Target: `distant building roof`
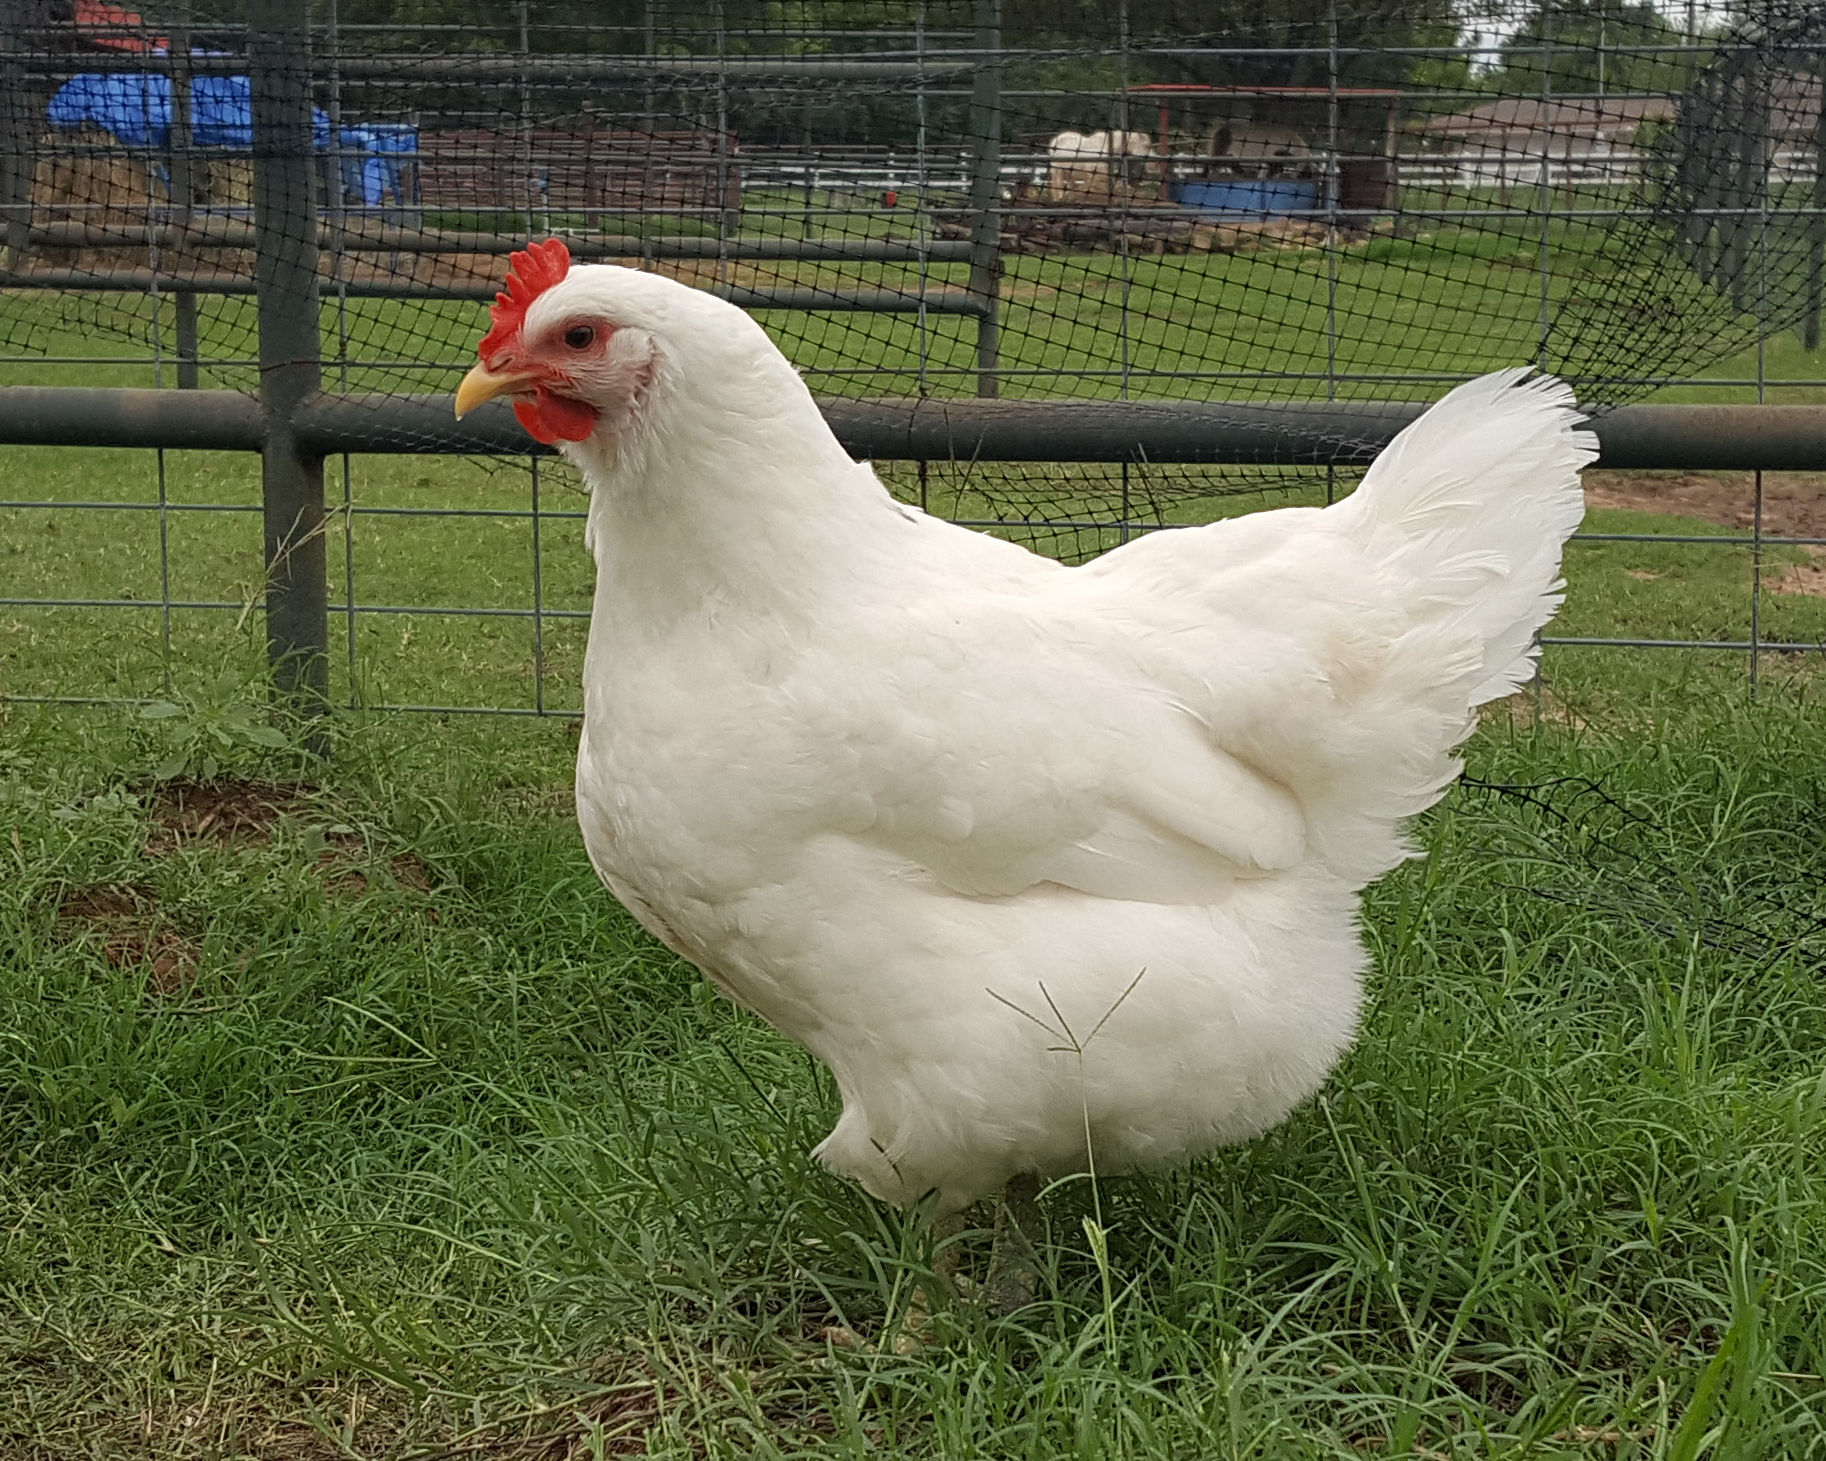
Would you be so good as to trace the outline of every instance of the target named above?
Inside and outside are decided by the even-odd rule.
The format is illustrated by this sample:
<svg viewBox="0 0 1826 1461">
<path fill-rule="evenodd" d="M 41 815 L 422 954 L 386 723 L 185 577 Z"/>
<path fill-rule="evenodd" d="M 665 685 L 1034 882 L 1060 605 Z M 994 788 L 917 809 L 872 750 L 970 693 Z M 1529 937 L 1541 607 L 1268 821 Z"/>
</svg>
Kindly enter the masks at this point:
<svg viewBox="0 0 1826 1461">
<path fill-rule="evenodd" d="M 1638 95 L 1591 98 L 1500 97 L 1465 111 L 1426 118 L 1419 125 L 1423 132 L 1440 138 L 1479 142 L 1487 145 L 1538 150 L 1547 138 L 1578 138 L 1616 142 L 1632 140 L 1644 122 L 1672 120 L 1687 108 L 1710 119 L 1711 113 L 1699 96 Z M 1811 74 L 1786 71 L 1766 74 L 1752 93 L 1753 101 L 1768 108 L 1766 120 L 1754 124 L 1782 139 L 1812 137 L 1819 129 L 1822 103 L 1822 78 Z"/>
<path fill-rule="evenodd" d="M 1580 137 L 1628 141 L 1646 121 L 1672 119 L 1675 114 L 1675 100 L 1667 96 L 1625 96 L 1567 100 L 1514 96 L 1498 98 L 1463 112 L 1431 117 L 1420 124 L 1424 132 L 1437 136 L 1526 147 L 1528 138 L 1561 137 Z"/>
<path fill-rule="evenodd" d="M 13 43 L 56 50 L 148 54 L 169 50 L 170 40 L 138 13 L 100 0 L 0 0 L 0 28 Z"/>
<path fill-rule="evenodd" d="M 133 53 L 149 53 L 169 50 L 170 44 L 168 37 L 156 36 L 139 14 L 96 0 L 74 0 L 74 23 L 85 39 L 96 48 Z"/>
<path fill-rule="evenodd" d="M 1769 91 L 1772 131 L 1781 137 L 1816 136 L 1820 127 L 1822 102 L 1822 80 L 1819 75 L 1784 71 L 1776 77 Z"/>
</svg>

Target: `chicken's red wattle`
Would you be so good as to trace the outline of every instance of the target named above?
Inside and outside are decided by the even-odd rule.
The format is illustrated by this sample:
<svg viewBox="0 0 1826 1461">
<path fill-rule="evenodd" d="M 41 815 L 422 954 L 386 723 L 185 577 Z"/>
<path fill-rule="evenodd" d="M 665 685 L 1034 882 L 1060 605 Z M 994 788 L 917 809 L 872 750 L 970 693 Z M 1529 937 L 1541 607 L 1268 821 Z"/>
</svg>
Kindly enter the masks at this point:
<svg viewBox="0 0 1826 1461">
<path fill-rule="evenodd" d="M 549 445 L 562 441 L 579 441 L 588 437 L 595 428 L 598 418 L 597 410 L 585 402 L 556 395 L 540 387 L 532 400 L 522 399 L 514 403 L 515 415 L 525 430 L 539 442 Z"/>
</svg>

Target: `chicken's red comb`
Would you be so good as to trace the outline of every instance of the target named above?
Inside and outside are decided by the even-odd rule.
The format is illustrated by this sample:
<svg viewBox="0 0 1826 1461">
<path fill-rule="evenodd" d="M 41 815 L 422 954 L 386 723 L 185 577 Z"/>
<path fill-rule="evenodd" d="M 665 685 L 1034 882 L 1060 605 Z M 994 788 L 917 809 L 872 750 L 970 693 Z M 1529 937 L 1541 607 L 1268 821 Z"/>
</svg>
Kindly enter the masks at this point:
<svg viewBox="0 0 1826 1461">
<path fill-rule="evenodd" d="M 505 291 L 498 293 L 490 312 L 491 328 L 479 343 L 478 355 L 485 361 L 520 334 L 528 307 L 541 293 L 566 278 L 571 261 L 567 245 L 557 237 L 542 242 L 531 242 L 525 250 L 511 253 Z"/>
</svg>

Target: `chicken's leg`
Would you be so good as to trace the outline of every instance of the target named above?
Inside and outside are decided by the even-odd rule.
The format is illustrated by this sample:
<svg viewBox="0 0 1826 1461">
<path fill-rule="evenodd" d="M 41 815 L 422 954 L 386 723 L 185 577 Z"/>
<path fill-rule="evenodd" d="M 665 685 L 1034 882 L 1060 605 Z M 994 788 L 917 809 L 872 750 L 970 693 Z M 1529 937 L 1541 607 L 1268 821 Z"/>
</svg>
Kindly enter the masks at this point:
<svg viewBox="0 0 1826 1461">
<path fill-rule="evenodd" d="M 894 1352 L 903 1355 L 918 1354 L 928 1344 L 933 1326 L 934 1308 L 954 1300 L 969 1282 L 958 1272 L 965 1251 L 957 1240 L 966 1227 L 963 1214 L 954 1214 L 932 1221 L 934 1247 L 932 1269 L 936 1284 L 935 1290 L 921 1284 L 912 1294 L 905 1319 L 893 1342 Z M 830 1325 L 821 1332 L 821 1339 L 839 1348 L 860 1350 L 870 1348 L 869 1342 L 845 1325 Z"/>
<path fill-rule="evenodd" d="M 1044 1221 L 1038 1203 L 1040 1185 L 1038 1175 L 1024 1172 L 1009 1179 L 997 1203 L 991 1259 L 984 1293 L 990 1312 L 1006 1317 L 1033 1303 L 1040 1273 L 1033 1241 L 1044 1234 Z"/>
</svg>

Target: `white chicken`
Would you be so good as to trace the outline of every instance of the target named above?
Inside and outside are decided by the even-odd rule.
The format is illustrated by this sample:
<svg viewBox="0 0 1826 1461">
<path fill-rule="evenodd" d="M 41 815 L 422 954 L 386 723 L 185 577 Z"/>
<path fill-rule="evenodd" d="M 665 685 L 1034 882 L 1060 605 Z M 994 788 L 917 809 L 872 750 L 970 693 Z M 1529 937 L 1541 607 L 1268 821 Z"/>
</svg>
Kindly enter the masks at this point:
<svg viewBox="0 0 1826 1461">
<path fill-rule="evenodd" d="M 1074 568 L 899 504 L 834 438 L 797 372 L 742 310 L 666 278 L 614 266 L 574 267 L 555 239 L 518 255 L 456 410 L 507 395 L 532 436 L 560 444 L 591 487 L 586 538 L 597 563 L 575 793 L 584 840 L 602 880 L 644 926 L 736 1001 L 815 1053 L 833 1072 L 844 1109 L 816 1154 L 880 1198 L 952 1212 L 1013 1180 L 1170 1164 L 1265 1131 L 1317 1088 L 1354 1035 L 1360 1004 L 1359 890 L 1404 857 L 1401 824 L 1445 793 L 1478 708 L 1531 676 L 1536 632 L 1558 604 L 1561 545 L 1583 514 L 1578 472 L 1596 453 L 1563 383 L 1510 370 L 1458 387 L 1393 442 L 1346 501 L 1148 535 Z"/>
</svg>

